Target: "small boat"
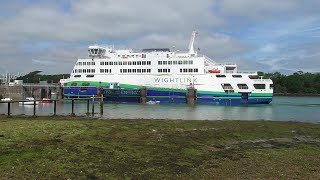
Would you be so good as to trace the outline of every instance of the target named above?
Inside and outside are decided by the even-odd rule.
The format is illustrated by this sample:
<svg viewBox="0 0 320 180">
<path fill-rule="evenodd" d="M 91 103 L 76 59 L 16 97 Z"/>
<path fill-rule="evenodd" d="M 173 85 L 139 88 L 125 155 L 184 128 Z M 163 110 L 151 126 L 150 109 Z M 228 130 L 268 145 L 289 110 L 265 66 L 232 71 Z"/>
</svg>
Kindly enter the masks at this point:
<svg viewBox="0 0 320 180">
<path fill-rule="evenodd" d="M 52 99 L 46 98 L 42 98 L 44 99 L 40 100 L 40 103 L 52 103 L 54 101 Z"/>
<path fill-rule="evenodd" d="M 26 97 L 24 101 L 19 102 L 20 105 L 34 105 L 34 101 L 35 103 L 36 105 L 40 103 L 37 101 L 35 101 L 36 100 L 32 97 Z"/>
<path fill-rule="evenodd" d="M 2 99 L 1 100 L 1 101 L 5 102 L 9 102 L 14 100 L 11 98 L 4 98 Z"/>
<path fill-rule="evenodd" d="M 159 104 L 161 102 L 159 101 L 149 100 L 151 101 L 147 101 L 146 104 Z"/>
<path fill-rule="evenodd" d="M 220 73 L 220 70 L 216 69 L 213 69 L 209 70 L 209 73 Z"/>
</svg>

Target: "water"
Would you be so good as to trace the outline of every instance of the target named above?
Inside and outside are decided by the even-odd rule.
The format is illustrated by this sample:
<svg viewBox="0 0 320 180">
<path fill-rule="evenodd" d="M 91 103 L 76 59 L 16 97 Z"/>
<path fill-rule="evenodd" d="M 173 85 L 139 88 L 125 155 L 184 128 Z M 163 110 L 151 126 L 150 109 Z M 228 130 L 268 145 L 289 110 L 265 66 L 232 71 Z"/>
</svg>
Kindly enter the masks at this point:
<svg viewBox="0 0 320 180">
<path fill-rule="evenodd" d="M 186 104 L 153 104 L 153 105 L 133 103 L 105 103 L 103 118 L 118 119 L 172 119 L 195 120 L 263 120 L 286 121 L 320 122 L 320 97 L 274 97 L 272 103 L 267 105 L 232 106 L 221 106 L 205 104 L 199 104 L 193 107 L 189 106 Z M 33 115 L 33 105 L 27 105 L 23 106 L 16 103 L 11 105 L 11 111 L 13 115 Z M 36 115 L 53 115 L 53 104 L 38 104 L 36 111 Z M 57 110 L 58 115 L 71 115 L 71 102 L 65 102 L 63 103 L 58 103 Z M 76 115 L 85 115 L 87 107 L 85 102 L 77 102 L 75 105 L 75 111 Z M 0 104 L 0 114 L 7 114 L 7 104 Z M 95 103 L 95 117 L 100 117 L 99 110 L 99 105 Z M 90 103 L 90 113 L 92 107 Z"/>
</svg>

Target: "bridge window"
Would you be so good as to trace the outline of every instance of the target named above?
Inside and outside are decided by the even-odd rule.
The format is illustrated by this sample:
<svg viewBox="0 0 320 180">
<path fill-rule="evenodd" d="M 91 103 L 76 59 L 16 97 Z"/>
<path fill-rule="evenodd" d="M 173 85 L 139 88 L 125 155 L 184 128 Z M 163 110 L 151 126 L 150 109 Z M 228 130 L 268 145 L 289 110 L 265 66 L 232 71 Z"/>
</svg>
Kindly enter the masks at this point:
<svg viewBox="0 0 320 180">
<path fill-rule="evenodd" d="M 272 84 L 270 84 L 270 89 L 273 89 L 274 87 L 274 85 Z"/>
<path fill-rule="evenodd" d="M 227 76 L 225 75 L 216 75 L 217 78 L 225 78 Z"/>
</svg>

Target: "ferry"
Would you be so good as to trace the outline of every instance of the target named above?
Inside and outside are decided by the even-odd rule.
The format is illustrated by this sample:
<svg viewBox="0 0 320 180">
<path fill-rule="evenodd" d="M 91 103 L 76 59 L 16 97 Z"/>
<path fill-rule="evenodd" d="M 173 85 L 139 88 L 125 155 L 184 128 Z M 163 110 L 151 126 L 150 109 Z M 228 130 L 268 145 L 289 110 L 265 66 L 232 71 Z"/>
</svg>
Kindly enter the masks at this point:
<svg viewBox="0 0 320 180">
<path fill-rule="evenodd" d="M 194 42 L 198 33 L 194 31 L 189 42 L 188 51 L 172 51 L 168 48 L 151 48 L 136 52 L 131 49 L 117 48 L 113 46 L 107 46 L 93 45 L 88 47 L 88 57 L 78 59 L 68 79 L 61 79 L 60 82 L 63 89 L 64 98 L 92 97 L 100 93 L 99 88 L 103 88 L 104 96 L 105 100 L 125 102 L 139 102 L 139 88 L 146 88 L 146 95 L 147 101 L 169 102 L 186 103 L 187 88 L 192 88 L 196 89 L 196 103 L 209 103 L 225 105 L 250 104 L 268 104 L 272 101 L 273 95 L 273 84 L 272 80 L 259 77 L 257 72 L 239 72 L 236 64 L 232 63 L 218 63 L 211 59 L 205 55 L 199 53 L 199 49 L 194 49 Z"/>
</svg>

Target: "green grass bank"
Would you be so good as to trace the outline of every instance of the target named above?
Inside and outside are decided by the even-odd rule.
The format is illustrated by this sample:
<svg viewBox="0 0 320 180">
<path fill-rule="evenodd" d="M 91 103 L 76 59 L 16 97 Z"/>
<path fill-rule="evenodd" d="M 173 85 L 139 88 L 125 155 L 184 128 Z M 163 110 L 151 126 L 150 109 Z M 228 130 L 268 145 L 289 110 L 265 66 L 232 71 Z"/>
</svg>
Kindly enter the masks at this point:
<svg viewBox="0 0 320 180">
<path fill-rule="evenodd" d="M 294 122 L 247 121 L 196 121 L 164 120 L 107 120 L 89 119 L 77 117 L 51 117 L 23 118 L 15 117 L 9 118 L 1 117 L 0 122 L 0 179 L 237 179 L 318 179 L 320 175 L 320 125 Z"/>
</svg>

